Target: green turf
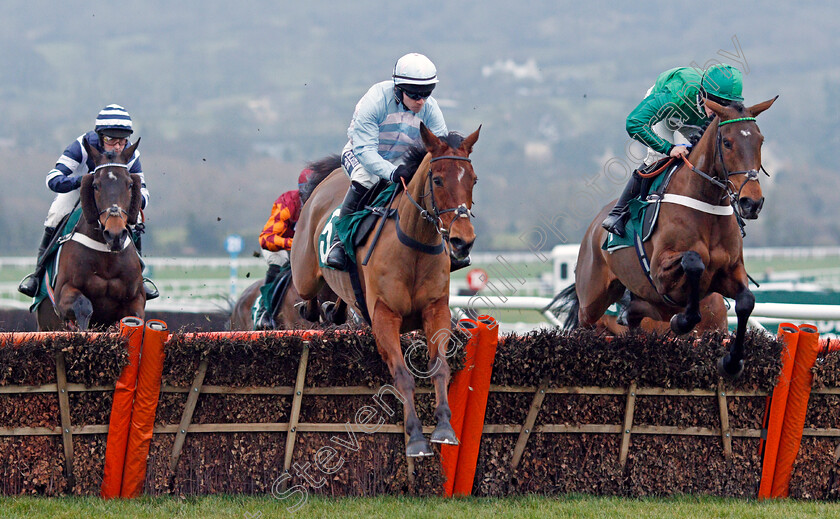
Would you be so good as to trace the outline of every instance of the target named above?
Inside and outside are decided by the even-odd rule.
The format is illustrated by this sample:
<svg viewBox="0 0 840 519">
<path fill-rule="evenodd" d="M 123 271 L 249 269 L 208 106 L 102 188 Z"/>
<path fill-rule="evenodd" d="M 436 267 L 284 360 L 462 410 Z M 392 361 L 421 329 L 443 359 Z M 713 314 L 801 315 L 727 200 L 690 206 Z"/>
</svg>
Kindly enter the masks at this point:
<svg viewBox="0 0 840 519">
<path fill-rule="evenodd" d="M 407 517 L 430 518 L 476 517 L 485 518 L 507 517 L 514 518 L 656 518 L 774 518 L 785 519 L 808 518 L 840 518 L 840 505 L 835 503 L 787 500 L 763 502 L 733 499 L 684 497 L 657 499 L 602 498 L 587 496 L 542 497 L 534 496 L 500 499 L 467 498 L 460 499 L 387 497 L 333 499 L 310 497 L 296 510 L 292 510 L 296 496 L 281 500 L 269 497 L 210 496 L 194 498 L 143 498 L 135 500 L 103 501 L 97 498 L 0 498 L 0 514 L 5 518 L 217 518 L 264 519 L 285 517 L 334 519 L 346 517 L 381 518 Z"/>
</svg>

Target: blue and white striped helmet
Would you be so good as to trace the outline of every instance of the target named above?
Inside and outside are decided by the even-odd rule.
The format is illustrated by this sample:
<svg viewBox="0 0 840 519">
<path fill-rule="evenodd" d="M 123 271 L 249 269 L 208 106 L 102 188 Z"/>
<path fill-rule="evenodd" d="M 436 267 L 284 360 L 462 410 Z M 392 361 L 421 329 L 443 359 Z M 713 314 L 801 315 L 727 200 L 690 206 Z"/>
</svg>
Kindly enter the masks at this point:
<svg viewBox="0 0 840 519">
<path fill-rule="evenodd" d="M 96 133 L 115 138 L 126 138 L 133 133 L 132 121 L 130 115 L 122 106 L 115 104 L 110 104 L 101 110 L 97 116 L 94 130 Z"/>
</svg>

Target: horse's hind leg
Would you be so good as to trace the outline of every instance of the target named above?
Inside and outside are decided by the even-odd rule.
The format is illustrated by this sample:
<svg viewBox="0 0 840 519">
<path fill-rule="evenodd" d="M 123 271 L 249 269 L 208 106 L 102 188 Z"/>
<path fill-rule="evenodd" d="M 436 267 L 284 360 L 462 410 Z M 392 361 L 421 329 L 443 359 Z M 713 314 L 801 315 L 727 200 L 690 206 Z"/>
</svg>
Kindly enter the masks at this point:
<svg viewBox="0 0 840 519">
<path fill-rule="evenodd" d="M 701 320 L 700 306 L 699 287 L 700 279 L 705 269 L 705 266 L 699 254 L 694 251 L 686 251 L 682 256 L 681 261 L 681 265 L 686 277 L 688 290 L 688 302 L 684 312 L 674 315 L 671 320 L 671 329 L 677 334 L 682 334 L 690 332 Z"/>
<path fill-rule="evenodd" d="M 407 368 L 400 344 L 399 334 L 402 321 L 402 317 L 386 306 L 382 301 L 377 301 L 372 318 L 372 329 L 377 345 L 378 351 L 388 366 L 394 380 L 395 386 L 403 400 L 404 407 L 405 429 L 409 437 L 406 447 L 406 456 L 411 457 L 429 456 L 433 454 L 431 447 L 423 435 L 420 421 L 417 415 L 414 402 L 415 384 L 413 376 Z"/>
<path fill-rule="evenodd" d="M 437 424 L 430 438 L 430 442 L 457 445 L 458 440 L 450 421 L 451 417 L 451 411 L 448 401 L 448 395 L 447 390 L 450 378 L 450 370 L 446 358 L 446 353 L 450 338 L 451 314 L 446 301 L 443 297 L 423 310 L 424 332 L 428 340 L 429 362 L 428 368 L 435 388 L 436 403 L 435 416 Z"/>
</svg>

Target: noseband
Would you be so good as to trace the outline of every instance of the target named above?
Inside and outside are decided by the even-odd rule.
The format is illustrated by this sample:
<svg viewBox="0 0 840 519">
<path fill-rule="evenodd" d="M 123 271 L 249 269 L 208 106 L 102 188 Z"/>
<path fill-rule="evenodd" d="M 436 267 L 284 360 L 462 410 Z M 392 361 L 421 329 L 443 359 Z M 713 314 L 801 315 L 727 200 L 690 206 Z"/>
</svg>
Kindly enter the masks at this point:
<svg viewBox="0 0 840 519">
<path fill-rule="evenodd" d="M 427 174 L 429 186 L 429 193 L 421 196 L 422 199 L 429 195 L 432 208 L 431 213 L 412 198 L 405 185 L 405 193 L 408 198 L 417 208 L 420 212 L 421 217 L 433 225 L 436 231 L 444 240 L 448 242 L 451 228 L 456 218 L 470 218 L 475 216 L 464 202 L 456 207 L 442 210 L 438 209 L 435 199 L 432 178 L 431 163 L 444 159 L 465 161 L 471 164 L 471 159 L 467 157 L 456 156 L 452 155 L 445 155 L 437 157 L 431 159 L 429 170 Z M 444 228 L 442 222 L 441 215 L 451 212 L 455 212 L 455 216 L 450 223 L 448 228 Z"/>
</svg>

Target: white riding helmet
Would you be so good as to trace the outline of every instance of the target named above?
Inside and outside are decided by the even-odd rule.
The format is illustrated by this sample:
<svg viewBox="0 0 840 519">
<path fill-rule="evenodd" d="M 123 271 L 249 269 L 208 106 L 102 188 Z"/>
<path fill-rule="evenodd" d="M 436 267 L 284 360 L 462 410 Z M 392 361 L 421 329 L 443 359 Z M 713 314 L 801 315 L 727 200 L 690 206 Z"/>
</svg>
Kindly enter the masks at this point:
<svg viewBox="0 0 840 519">
<path fill-rule="evenodd" d="M 399 58 L 395 65 L 393 75 L 394 82 L 396 86 L 410 85 L 427 86 L 434 88 L 434 84 L 438 83 L 435 64 L 424 55 L 417 53 L 410 53 Z"/>
</svg>

